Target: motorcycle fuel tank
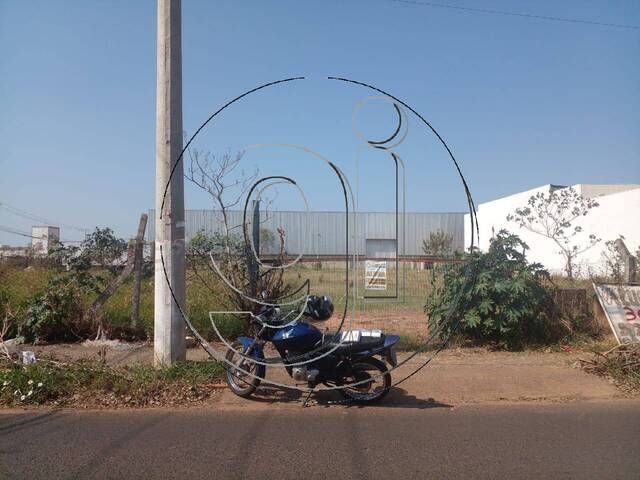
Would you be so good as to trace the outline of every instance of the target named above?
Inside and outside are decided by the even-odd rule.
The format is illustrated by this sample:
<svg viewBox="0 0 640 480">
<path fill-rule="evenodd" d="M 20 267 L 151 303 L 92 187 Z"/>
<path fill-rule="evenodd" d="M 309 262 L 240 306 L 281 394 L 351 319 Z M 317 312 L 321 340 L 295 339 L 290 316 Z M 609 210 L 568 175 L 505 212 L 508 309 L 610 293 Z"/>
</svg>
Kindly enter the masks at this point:
<svg viewBox="0 0 640 480">
<path fill-rule="evenodd" d="M 315 327 L 309 324 L 303 322 L 299 322 L 279 330 L 275 333 L 271 340 L 274 345 L 280 350 L 303 352 L 311 350 L 322 338 L 322 333 Z"/>
</svg>

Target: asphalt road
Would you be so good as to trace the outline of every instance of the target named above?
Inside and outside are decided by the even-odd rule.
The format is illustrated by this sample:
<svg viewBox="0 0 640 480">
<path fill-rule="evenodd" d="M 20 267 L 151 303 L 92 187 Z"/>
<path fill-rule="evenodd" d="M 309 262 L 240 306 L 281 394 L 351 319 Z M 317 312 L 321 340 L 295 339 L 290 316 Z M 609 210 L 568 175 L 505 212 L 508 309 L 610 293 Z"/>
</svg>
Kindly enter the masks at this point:
<svg viewBox="0 0 640 480">
<path fill-rule="evenodd" d="M 370 408 L 320 407 L 207 409 L 89 411 L 44 411 L 0 413 L 0 478 L 16 479 L 101 478 L 189 478 L 334 479 L 519 478 L 640 479 L 640 402 L 616 401 L 555 404 L 532 403 L 420 408 Z"/>
</svg>

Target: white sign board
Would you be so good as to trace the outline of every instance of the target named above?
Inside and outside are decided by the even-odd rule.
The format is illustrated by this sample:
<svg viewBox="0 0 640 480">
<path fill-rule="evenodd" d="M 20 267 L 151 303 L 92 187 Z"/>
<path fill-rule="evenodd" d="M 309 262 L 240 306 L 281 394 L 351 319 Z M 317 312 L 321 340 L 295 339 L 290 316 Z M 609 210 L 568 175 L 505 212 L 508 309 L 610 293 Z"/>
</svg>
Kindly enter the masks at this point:
<svg viewBox="0 0 640 480">
<path fill-rule="evenodd" d="M 341 334 L 341 342 L 350 342 L 355 343 L 359 342 L 363 337 L 368 338 L 379 338 L 383 335 L 381 330 L 351 330 L 347 331 L 343 331 Z"/>
<path fill-rule="evenodd" d="M 370 290 L 386 290 L 387 278 L 387 262 L 383 261 L 365 260 L 365 289 Z"/>
<path fill-rule="evenodd" d="M 640 285 L 629 285 L 593 284 L 599 301 L 603 309 L 618 342 L 622 344 L 636 342 L 640 342 Z"/>
</svg>

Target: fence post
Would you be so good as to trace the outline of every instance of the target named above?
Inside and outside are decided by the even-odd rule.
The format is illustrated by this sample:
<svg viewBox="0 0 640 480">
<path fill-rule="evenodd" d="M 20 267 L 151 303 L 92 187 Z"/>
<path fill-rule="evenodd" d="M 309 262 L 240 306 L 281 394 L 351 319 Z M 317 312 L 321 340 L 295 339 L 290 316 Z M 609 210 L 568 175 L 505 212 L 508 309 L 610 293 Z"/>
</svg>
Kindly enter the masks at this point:
<svg viewBox="0 0 640 480">
<path fill-rule="evenodd" d="M 143 214 L 141 217 L 137 234 L 136 239 L 129 242 L 127 250 L 127 258 L 125 266 L 117 276 L 111 280 L 111 281 L 92 303 L 83 316 L 84 322 L 97 322 L 97 329 L 96 340 L 103 339 L 107 336 L 102 325 L 101 319 L 98 313 L 101 308 L 134 271 L 136 261 L 135 258 L 137 253 L 138 245 L 142 243 L 147 221 L 147 215 Z"/>
<path fill-rule="evenodd" d="M 248 263 L 250 284 L 251 296 L 255 298 L 261 293 L 257 291 L 258 285 L 259 265 L 257 259 L 252 254 L 251 249 L 247 247 Z M 259 257 L 260 251 L 260 237 L 259 233 L 260 225 L 260 202 L 255 200 L 251 202 L 253 207 L 252 226 L 252 238 L 256 256 Z"/>
<path fill-rule="evenodd" d="M 144 239 L 144 235 L 148 218 L 148 214 L 142 214 L 140 220 L 135 242 L 134 273 L 134 285 L 132 299 L 132 308 L 130 320 L 132 327 L 137 327 L 139 316 L 140 295 L 142 275 L 143 255 Z"/>
</svg>

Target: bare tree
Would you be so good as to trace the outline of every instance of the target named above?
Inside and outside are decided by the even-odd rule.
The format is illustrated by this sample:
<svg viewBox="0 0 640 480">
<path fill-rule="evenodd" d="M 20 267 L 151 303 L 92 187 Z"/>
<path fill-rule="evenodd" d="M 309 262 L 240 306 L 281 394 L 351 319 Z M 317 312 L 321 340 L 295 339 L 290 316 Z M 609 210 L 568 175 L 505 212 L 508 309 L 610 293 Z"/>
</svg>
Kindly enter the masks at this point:
<svg viewBox="0 0 640 480">
<path fill-rule="evenodd" d="M 583 197 L 573 187 L 553 191 L 548 194 L 540 192 L 530 197 L 525 207 L 517 208 L 514 213 L 507 216 L 507 221 L 512 221 L 521 227 L 552 240 L 557 246 L 565 261 L 565 272 L 569 278 L 574 278 L 576 257 L 594 246 L 601 240 L 592 234 L 588 235 L 586 242 L 580 243 L 577 236 L 583 232 L 582 226 L 574 225 L 575 221 L 585 216 L 594 208 L 600 206 L 595 200 Z"/>
<path fill-rule="evenodd" d="M 625 265 L 625 260 L 621 252 L 617 247 L 616 240 L 608 240 L 604 242 L 605 247 L 601 254 L 604 266 L 604 275 L 616 283 L 621 283 L 624 281 Z M 624 238 L 621 234 L 618 238 L 624 240 Z"/>
<path fill-rule="evenodd" d="M 218 157 L 208 152 L 204 153 L 196 150 L 188 150 L 190 161 L 185 177 L 210 195 L 215 210 L 222 218 L 222 234 L 208 235 L 202 232 L 191 240 L 188 250 L 189 264 L 198 278 L 221 300 L 240 310 L 256 311 L 261 307 L 245 297 L 247 293 L 252 295 L 261 294 L 266 298 L 277 298 L 285 293 L 287 289 L 283 277 L 283 270 L 279 268 L 265 269 L 256 276 L 257 267 L 250 244 L 244 240 L 251 236 L 246 225 L 230 225 L 230 211 L 241 203 L 258 177 L 257 168 L 247 174 L 240 166 L 244 152 L 237 152 L 233 157 L 230 152 Z M 220 289 L 215 287 L 203 274 L 202 268 L 212 268 L 207 260 L 211 252 L 219 261 L 220 273 L 230 281 L 242 294 L 224 286 L 224 294 L 220 295 Z M 244 239 L 240 232 L 234 231 L 240 227 L 244 228 Z M 267 209 L 272 200 L 266 200 Z M 282 245 L 281 252 L 285 251 Z"/>
<path fill-rule="evenodd" d="M 231 233 L 228 214 L 229 210 L 237 206 L 255 181 L 258 175 L 257 168 L 251 174 L 245 174 L 244 170 L 237 171 L 243 156 L 244 152 L 237 152 L 234 158 L 229 151 L 220 157 L 215 157 L 209 152 L 204 152 L 189 149 L 190 162 L 188 171 L 185 177 L 210 195 L 214 204 L 214 209 L 222 215 L 224 235 L 227 239 Z"/>
</svg>

